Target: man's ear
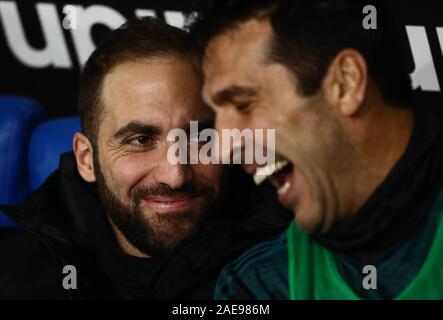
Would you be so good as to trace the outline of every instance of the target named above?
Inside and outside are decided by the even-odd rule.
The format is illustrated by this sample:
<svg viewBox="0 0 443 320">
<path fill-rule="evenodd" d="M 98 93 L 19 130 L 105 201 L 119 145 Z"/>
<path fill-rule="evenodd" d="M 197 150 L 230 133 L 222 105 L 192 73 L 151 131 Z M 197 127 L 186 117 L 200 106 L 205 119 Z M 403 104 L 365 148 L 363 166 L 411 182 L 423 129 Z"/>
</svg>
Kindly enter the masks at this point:
<svg viewBox="0 0 443 320">
<path fill-rule="evenodd" d="M 88 182 L 96 182 L 95 172 L 94 174 L 93 150 L 92 145 L 89 140 L 84 134 L 77 132 L 73 138 L 73 149 L 76 159 L 77 168 L 79 173 L 84 180 Z"/>
<path fill-rule="evenodd" d="M 326 75 L 322 84 L 322 88 L 327 100 L 331 105 L 336 106 L 342 115 L 351 116 L 358 112 L 364 100 L 366 93 L 368 78 L 367 64 L 363 56 L 357 51 L 353 49 L 344 49 L 338 53 L 330 64 Z"/>
</svg>

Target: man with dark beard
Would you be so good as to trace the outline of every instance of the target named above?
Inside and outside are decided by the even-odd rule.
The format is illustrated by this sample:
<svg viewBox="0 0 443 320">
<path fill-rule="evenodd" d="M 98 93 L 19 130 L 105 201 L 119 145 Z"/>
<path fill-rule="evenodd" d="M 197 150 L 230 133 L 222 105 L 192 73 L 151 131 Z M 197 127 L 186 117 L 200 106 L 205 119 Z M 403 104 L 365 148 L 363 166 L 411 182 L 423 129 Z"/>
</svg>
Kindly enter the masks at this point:
<svg viewBox="0 0 443 320">
<path fill-rule="evenodd" d="M 230 193 L 242 197 L 247 189 L 238 179 L 234 184 L 244 192 L 226 189 L 226 184 L 234 177 L 232 172 L 223 172 L 222 166 L 211 164 L 172 164 L 167 159 L 168 149 L 175 142 L 167 141 L 168 131 L 177 128 L 189 130 L 190 120 L 198 121 L 200 130 L 213 124 L 213 114 L 200 98 L 201 78 L 193 63 L 193 58 L 187 46 L 187 33 L 151 18 L 131 21 L 112 33 L 92 54 L 83 70 L 80 84 L 79 107 L 83 132 L 75 134 L 73 141 L 74 153 L 62 155 L 59 169 L 27 200 L 18 207 L 1 209 L 17 222 L 21 230 L 0 230 L 0 298 L 52 298 L 69 299 L 108 298 L 143 299 L 212 298 L 216 278 L 222 267 L 249 247 L 281 231 L 287 220 L 278 221 L 271 202 L 261 211 L 273 219 L 269 222 L 259 214 L 246 212 L 247 198 L 236 201 Z"/>
</svg>

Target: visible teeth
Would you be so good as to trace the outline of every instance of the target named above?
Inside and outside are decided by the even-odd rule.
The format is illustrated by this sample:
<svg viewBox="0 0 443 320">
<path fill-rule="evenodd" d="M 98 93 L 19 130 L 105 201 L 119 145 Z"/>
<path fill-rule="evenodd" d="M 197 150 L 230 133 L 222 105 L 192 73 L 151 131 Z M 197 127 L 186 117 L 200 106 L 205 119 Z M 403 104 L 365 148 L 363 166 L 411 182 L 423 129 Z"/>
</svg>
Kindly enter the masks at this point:
<svg viewBox="0 0 443 320">
<path fill-rule="evenodd" d="M 254 181 L 257 186 L 263 183 L 267 178 L 267 176 L 263 175 L 258 175 L 256 172 L 253 177 Z"/>
<path fill-rule="evenodd" d="M 275 162 L 264 167 L 261 167 L 257 168 L 255 175 L 263 176 L 267 176 L 272 174 L 276 171 L 277 165 Z"/>
<path fill-rule="evenodd" d="M 280 170 L 288 164 L 288 161 L 282 160 L 278 160 L 280 161 L 266 165 L 267 166 L 257 168 L 257 169 L 253 177 L 255 184 L 258 185 L 262 184 L 268 177 L 272 175 L 276 172 Z"/>
<path fill-rule="evenodd" d="M 278 189 L 277 193 L 279 194 L 283 194 L 287 192 L 289 190 L 290 186 L 290 182 L 288 180 L 283 186 Z"/>
</svg>

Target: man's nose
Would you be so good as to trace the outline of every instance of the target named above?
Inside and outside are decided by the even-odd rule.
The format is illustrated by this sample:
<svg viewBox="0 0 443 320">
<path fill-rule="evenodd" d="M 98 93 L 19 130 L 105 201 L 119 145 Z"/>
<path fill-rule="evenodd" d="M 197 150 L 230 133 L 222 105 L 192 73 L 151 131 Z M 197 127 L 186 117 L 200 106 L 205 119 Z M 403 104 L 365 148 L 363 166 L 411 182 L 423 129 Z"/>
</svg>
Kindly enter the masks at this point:
<svg viewBox="0 0 443 320">
<path fill-rule="evenodd" d="M 190 166 L 187 164 L 174 164 L 170 163 L 165 154 L 165 156 L 156 168 L 154 176 L 156 183 L 160 183 L 168 185 L 171 189 L 177 189 L 182 187 L 192 179 L 192 172 Z"/>
</svg>

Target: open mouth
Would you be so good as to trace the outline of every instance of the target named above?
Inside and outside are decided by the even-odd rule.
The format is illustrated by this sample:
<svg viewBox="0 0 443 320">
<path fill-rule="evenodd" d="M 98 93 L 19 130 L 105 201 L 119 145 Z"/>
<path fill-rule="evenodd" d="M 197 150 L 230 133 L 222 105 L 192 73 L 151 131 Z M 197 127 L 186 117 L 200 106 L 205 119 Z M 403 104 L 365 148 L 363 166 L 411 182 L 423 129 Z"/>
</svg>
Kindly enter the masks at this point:
<svg viewBox="0 0 443 320">
<path fill-rule="evenodd" d="M 293 181 L 293 173 L 294 167 L 292 163 L 288 160 L 284 159 L 278 159 L 275 163 L 269 164 L 265 166 L 256 168 L 256 169 L 253 175 L 254 182 L 258 185 L 260 185 L 266 181 L 269 181 L 277 190 L 279 197 L 283 203 L 287 202 Z"/>
</svg>

